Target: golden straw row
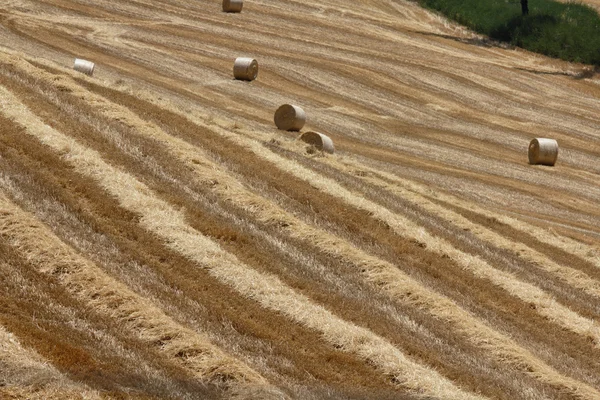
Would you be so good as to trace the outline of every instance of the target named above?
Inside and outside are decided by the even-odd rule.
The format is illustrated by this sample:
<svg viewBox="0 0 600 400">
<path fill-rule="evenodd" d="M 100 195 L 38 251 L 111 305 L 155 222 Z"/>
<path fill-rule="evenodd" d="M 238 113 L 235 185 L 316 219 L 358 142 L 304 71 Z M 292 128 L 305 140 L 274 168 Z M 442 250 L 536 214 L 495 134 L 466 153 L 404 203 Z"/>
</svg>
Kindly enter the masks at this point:
<svg viewBox="0 0 600 400">
<path fill-rule="evenodd" d="M 531 224 L 525 223 L 516 218 L 494 212 L 490 210 L 482 208 L 475 203 L 459 199 L 458 197 L 440 192 L 433 193 L 425 187 L 414 182 L 396 177 L 390 174 L 380 171 L 378 172 L 387 179 L 391 179 L 396 181 L 405 188 L 417 194 L 422 198 L 429 196 L 448 203 L 455 204 L 478 214 L 482 216 L 494 218 L 500 222 L 509 226 L 514 229 L 532 236 L 539 241 L 554 247 L 588 262 L 596 267 L 600 269 L 600 248 L 551 232 L 547 229 L 541 228 Z"/>
<path fill-rule="evenodd" d="M 206 337 L 178 324 L 147 300 L 138 296 L 124 285 L 108 276 L 93 263 L 77 254 L 73 249 L 63 243 L 44 225 L 10 201 L 4 194 L 0 193 L 0 239 L 33 262 L 40 273 L 56 276 L 68 292 L 88 306 L 91 310 L 121 322 L 125 331 L 131 332 L 138 338 L 180 365 L 202 381 L 218 383 L 222 376 L 234 376 L 234 385 L 247 385 L 251 387 L 263 386 L 270 391 L 268 384 L 260 375 L 239 361 L 227 355 L 210 343 Z M 23 115 L 28 122 L 38 122 Z M 188 357 L 178 357 L 177 354 L 188 354 Z M 171 340 L 159 340 L 169 336 Z M 3 94 L 8 93 L 0 89 Z"/>
<path fill-rule="evenodd" d="M 80 383 L 75 383 L 62 374 L 46 360 L 32 350 L 22 347 L 17 338 L 0 325 L 0 364 L 2 371 L 0 378 L 0 397 L 4 394 L 9 398 L 41 399 L 49 399 L 80 398 L 84 400 L 101 399 L 99 393 Z"/>
<path fill-rule="evenodd" d="M 348 171 L 359 168 L 370 173 L 358 178 L 382 188 L 420 207 L 426 211 L 451 223 L 459 228 L 467 230 L 480 239 L 500 248 L 514 252 L 521 258 L 538 268 L 550 273 L 573 287 L 581 290 L 595 297 L 600 297 L 600 282 L 584 273 L 575 269 L 560 265 L 549 257 L 533 249 L 522 243 L 514 241 L 483 226 L 473 222 L 458 213 L 443 207 L 430 200 L 425 196 L 420 194 L 423 189 L 407 180 L 399 178 L 392 174 L 372 169 L 348 159 L 343 163 L 333 159 L 327 158 L 323 162 L 342 170 Z M 457 204 L 458 200 L 449 195 L 435 193 L 435 197 L 441 200 L 445 199 L 452 200 L 452 204 Z M 504 219 L 510 222 L 510 226 L 519 226 L 524 224 L 515 224 L 516 220 L 506 217 Z M 396 182 L 395 186 L 376 177 L 377 175 Z M 490 212 L 479 209 L 479 213 L 488 217 L 493 216 Z M 459 202 L 473 212 L 472 203 Z M 585 259 L 589 261 L 595 260 L 586 253 Z M 551 237 L 550 233 L 544 232 L 544 238 Z M 555 238 L 553 242 L 566 243 Z M 529 232 L 538 232 L 533 227 Z M 562 250 L 567 246 L 561 245 Z"/>
<path fill-rule="evenodd" d="M 494 218 L 500 222 L 509 226 L 514 229 L 532 236 L 540 242 L 545 243 L 588 262 L 600 269 L 600 248 L 595 247 L 549 231 L 531 224 L 525 223 L 516 218 L 494 212 L 489 209 L 485 209 L 479 206 L 475 202 L 464 200 L 452 195 L 439 191 L 433 191 L 429 188 L 421 184 L 384 171 L 371 168 L 349 157 L 342 159 L 326 158 L 321 161 L 349 173 L 358 169 L 369 172 L 364 176 L 359 176 L 358 178 L 386 189 L 417 205 L 421 206 L 436 215 L 456 224 L 462 228 L 473 228 L 473 233 L 485 240 L 493 241 L 492 237 L 499 234 L 486 232 L 488 228 L 476 228 L 457 213 L 441 208 L 427 198 L 431 198 L 455 205 L 485 217 Z M 528 249 L 519 244 L 519 250 L 525 252 L 524 257 L 530 261 L 535 261 L 541 256 L 545 258 L 546 262 L 551 260 L 540 254 L 528 253 Z M 504 242 L 501 247 L 509 249 L 511 245 Z M 388 184 L 389 180 L 396 184 Z"/>
<path fill-rule="evenodd" d="M 452 323 L 455 329 L 474 344 L 488 350 L 499 361 L 509 362 L 525 371 L 528 370 L 542 382 L 559 387 L 569 387 L 578 392 L 581 383 L 561 375 L 508 338 L 498 333 L 445 297 L 433 293 L 389 263 L 368 255 L 340 238 L 307 224 L 261 197 L 249 191 L 238 181 L 225 172 L 221 166 L 209 161 L 208 157 L 199 149 L 180 139 L 168 135 L 155 125 L 143 120 L 126 108 L 110 102 L 104 98 L 89 92 L 65 77 L 61 77 L 60 84 L 70 89 L 74 95 L 79 96 L 95 106 L 99 113 L 111 118 L 116 118 L 128 125 L 134 127 L 143 135 L 158 141 L 184 164 L 195 171 L 200 181 L 220 183 L 212 186 L 212 190 L 222 198 L 255 215 L 261 221 L 275 223 L 290 236 L 315 245 L 323 252 L 331 254 L 364 270 L 369 280 L 380 285 L 394 298 L 401 301 L 410 301 L 412 305 L 417 305 L 435 317 Z M 407 300 L 406 293 L 412 293 L 412 300 Z M 331 249 L 337 249 L 334 253 Z"/>
<path fill-rule="evenodd" d="M 244 265 L 234 256 L 224 251 L 216 244 L 193 229 L 185 222 L 183 214 L 155 196 L 150 189 L 130 175 L 107 164 L 98 153 L 82 146 L 72 139 L 46 125 L 7 90 L 3 86 L 0 90 L 2 97 L 0 102 L 7 117 L 26 124 L 26 132 L 61 154 L 81 174 L 95 180 L 120 202 L 121 206 L 140 215 L 140 226 L 164 239 L 167 245 L 198 264 L 222 282 L 230 286 L 246 297 L 256 301 L 266 308 L 280 312 L 298 323 L 321 333 L 326 341 L 342 350 L 358 356 L 398 382 L 399 386 L 434 397 L 462 399 L 480 399 L 484 397 L 463 391 L 438 373 L 409 359 L 399 350 L 384 339 L 367 330 L 339 318 L 327 310 L 294 291 L 274 276 L 260 273 Z M 42 248 L 29 251 L 41 252 Z M 79 290 L 90 291 L 83 286 Z"/>
<path fill-rule="evenodd" d="M 592 337 L 597 346 L 600 346 L 600 328 L 599 324 L 572 311 L 560 304 L 551 296 L 536 286 L 520 281 L 513 275 L 494 268 L 480 258 L 458 250 L 445 240 L 431 235 L 421 227 L 405 218 L 360 196 L 354 194 L 334 181 L 266 149 L 260 142 L 265 138 L 260 133 L 244 128 L 237 129 L 236 133 L 232 133 L 228 122 L 213 119 L 211 124 L 205 120 L 211 120 L 210 116 L 197 110 L 185 113 L 168 101 L 158 99 L 150 93 L 138 89 L 134 94 L 147 101 L 186 118 L 197 125 L 213 132 L 243 147 L 282 170 L 300 179 L 308 182 L 322 191 L 340 199 L 356 208 L 368 211 L 377 219 L 388 223 L 399 236 L 425 243 L 431 252 L 448 256 L 463 268 L 479 278 L 488 280 L 525 302 L 535 304 L 537 312 L 555 323 L 581 335 Z M 20 65 L 32 69 L 29 64 L 21 62 Z M 96 84 L 107 85 L 94 80 Z M 66 74 L 73 74 L 70 70 Z"/>
<path fill-rule="evenodd" d="M 443 239 L 435 237 L 413 222 L 377 204 L 351 192 L 333 180 L 274 153 L 262 145 L 264 135 L 242 127 L 232 134 L 228 122 L 213 120 L 213 123 L 205 123 L 211 118 L 196 110 L 185 114 L 168 101 L 160 100 L 138 89 L 135 94 L 144 100 L 164 108 L 185 118 L 197 125 L 213 132 L 252 152 L 281 170 L 309 183 L 314 187 L 341 200 L 355 208 L 369 212 L 375 219 L 388 223 L 399 236 L 426 244 L 428 249 L 435 253 L 449 257 L 464 269 L 471 272 L 476 277 L 487 280 L 525 302 L 535 304 L 537 312 L 559 325 L 573 332 L 594 338 L 595 343 L 600 347 L 600 324 L 583 317 L 556 302 L 554 298 L 536 286 L 520 281 L 512 274 L 495 269 L 482 259 L 459 250 Z"/>
</svg>

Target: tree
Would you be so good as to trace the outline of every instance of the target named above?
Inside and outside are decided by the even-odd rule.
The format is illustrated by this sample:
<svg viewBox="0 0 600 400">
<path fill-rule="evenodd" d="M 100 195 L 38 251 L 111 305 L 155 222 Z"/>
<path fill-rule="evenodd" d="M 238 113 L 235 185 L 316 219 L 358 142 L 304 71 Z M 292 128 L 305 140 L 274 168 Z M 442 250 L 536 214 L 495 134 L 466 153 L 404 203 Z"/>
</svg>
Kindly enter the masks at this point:
<svg viewBox="0 0 600 400">
<path fill-rule="evenodd" d="M 521 0 L 522 15 L 528 15 L 529 11 L 528 6 L 528 0 Z"/>
</svg>

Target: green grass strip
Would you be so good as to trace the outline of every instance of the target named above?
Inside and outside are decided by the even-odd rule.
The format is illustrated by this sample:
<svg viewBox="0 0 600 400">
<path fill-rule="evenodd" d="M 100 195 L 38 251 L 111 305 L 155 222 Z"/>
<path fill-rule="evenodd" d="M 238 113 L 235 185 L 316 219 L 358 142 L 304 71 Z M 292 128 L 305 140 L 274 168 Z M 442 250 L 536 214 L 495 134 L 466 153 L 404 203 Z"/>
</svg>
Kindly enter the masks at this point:
<svg viewBox="0 0 600 400">
<path fill-rule="evenodd" d="M 521 15 L 520 0 L 418 0 L 423 6 L 440 12 L 461 24 L 490 37 L 532 51 L 569 61 L 600 65 L 600 16 L 596 10 L 580 3 L 561 3 L 550 0 L 529 0 L 529 14 L 525 16 Z"/>
</svg>

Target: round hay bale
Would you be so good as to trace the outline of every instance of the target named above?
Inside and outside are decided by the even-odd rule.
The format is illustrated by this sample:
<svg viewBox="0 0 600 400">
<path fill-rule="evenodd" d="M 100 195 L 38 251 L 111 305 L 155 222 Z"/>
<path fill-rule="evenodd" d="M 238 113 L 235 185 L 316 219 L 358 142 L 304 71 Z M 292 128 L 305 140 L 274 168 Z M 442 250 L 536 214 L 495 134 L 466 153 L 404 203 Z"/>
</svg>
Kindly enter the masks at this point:
<svg viewBox="0 0 600 400">
<path fill-rule="evenodd" d="M 95 68 L 95 64 L 92 62 L 85 60 L 76 58 L 74 64 L 74 70 L 81 72 L 87 75 L 92 76 Z"/>
<path fill-rule="evenodd" d="M 292 131 L 297 131 L 301 130 L 304 125 L 306 121 L 306 115 L 303 109 L 299 107 L 294 105 L 284 104 L 277 109 L 274 116 L 274 121 L 277 128 L 281 130 Z"/>
<path fill-rule="evenodd" d="M 528 153 L 529 163 L 533 165 L 537 165 L 538 164 L 552 166 L 554 165 L 557 159 L 559 150 L 557 141 L 553 139 L 543 138 L 536 138 L 530 141 Z"/>
<path fill-rule="evenodd" d="M 222 6 L 224 12 L 237 13 L 241 12 L 242 10 L 243 4 L 243 0 L 223 0 Z"/>
<path fill-rule="evenodd" d="M 251 58 L 241 57 L 237 57 L 234 63 L 233 72 L 235 79 L 251 81 L 257 78 L 258 72 L 258 64 L 256 60 Z"/>
<path fill-rule="evenodd" d="M 318 149 L 325 152 L 332 154 L 334 153 L 334 148 L 333 141 L 327 136 L 323 134 L 316 132 L 310 131 L 302 134 L 300 137 L 301 140 L 309 144 L 314 145 Z"/>
</svg>

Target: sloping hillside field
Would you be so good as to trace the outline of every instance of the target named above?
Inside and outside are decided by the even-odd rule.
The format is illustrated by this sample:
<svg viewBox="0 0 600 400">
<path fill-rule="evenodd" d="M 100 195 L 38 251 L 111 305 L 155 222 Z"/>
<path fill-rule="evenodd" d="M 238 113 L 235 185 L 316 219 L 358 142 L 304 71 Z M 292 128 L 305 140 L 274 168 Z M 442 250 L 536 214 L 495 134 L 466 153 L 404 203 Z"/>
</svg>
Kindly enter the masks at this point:
<svg viewBox="0 0 600 400">
<path fill-rule="evenodd" d="M 600 399 L 600 76 L 584 65 L 569 64 L 493 43 L 405 0 L 246 0 L 241 13 L 224 13 L 218 0 L 2 0 L 0 7 L 0 399 L 506 399 Z M 528 145 L 533 138 L 555 138 L 561 148 L 555 166 L 528 164 Z M 273 113 L 284 103 L 302 107 L 308 120 L 300 132 L 277 130 Z M 233 62 L 238 57 L 254 58 L 260 67 L 256 81 L 234 80 Z M 298 139 L 301 132 L 321 132 L 334 140 L 335 154 L 325 153 Z M 73 69 L 75 57 L 96 63 L 91 77 Z"/>
</svg>

